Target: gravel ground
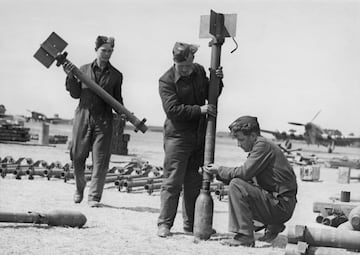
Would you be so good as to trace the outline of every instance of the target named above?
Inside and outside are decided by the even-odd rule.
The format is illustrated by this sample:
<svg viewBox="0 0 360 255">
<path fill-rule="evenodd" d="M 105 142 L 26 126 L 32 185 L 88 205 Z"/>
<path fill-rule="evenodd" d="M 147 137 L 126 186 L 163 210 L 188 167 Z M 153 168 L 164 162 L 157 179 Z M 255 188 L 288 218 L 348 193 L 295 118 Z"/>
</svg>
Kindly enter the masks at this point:
<svg viewBox="0 0 360 255">
<path fill-rule="evenodd" d="M 129 193 L 121 192 L 114 188 L 113 183 L 106 184 L 102 201 L 103 206 L 99 208 L 89 208 L 85 200 L 80 204 L 74 204 L 72 200 L 74 189 L 74 180 L 64 182 L 58 179 L 48 180 L 39 176 L 32 180 L 23 177 L 20 181 L 11 176 L 0 178 L 0 212 L 25 213 L 29 211 L 47 213 L 53 210 L 68 210 L 80 212 L 86 216 L 87 221 L 83 228 L 51 227 L 47 225 L 40 225 L 20 223 L 0 223 L 0 254 L 158 254 L 244 254 L 253 254 L 257 255 L 272 254 L 284 254 L 284 249 L 287 243 L 287 231 L 290 226 L 297 224 L 322 228 L 327 228 L 315 222 L 316 213 L 312 211 L 313 202 L 327 200 L 332 196 L 339 196 L 341 190 L 351 191 L 352 199 L 359 198 L 360 186 L 358 181 L 353 181 L 349 184 L 338 184 L 337 179 L 337 170 L 321 167 L 321 177 L 319 182 L 303 182 L 298 178 L 299 187 L 298 204 L 292 219 L 286 224 L 287 228 L 270 244 L 256 241 L 256 248 L 230 247 L 225 247 L 220 244 L 220 240 L 232 237 L 227 231 L 228 217 L 228 204 L 226 198 L 220 201 L 214 196 L 214 210 L 213 227 L 217 230 L 217 234 L 213 235 L 210 240 L 194 243 L 193 236 L 185 235 L 182 231 L 181 205 L 172 231 L 173 237 L 163 239 L 156 236 L 156 223 L 159 211 L 160 200 L 158 191 L 150 195 L 141 191 Z M 128 161 L 135 156 L 142 158 L 157 166 L 161 166 L 163 156 L 162 149 L 161 134 L 155 133 L 145 138 L 138 134 L 133 134 L 129 146 L 130 156 L 123 156 L 113 155 L 111 159 L 114 166 L 120 161 Z M 67 162 L 69 157 L 66 145 L 59 145 L 55 147 L 5 144 L 0 144 L 0 158 L 10 155 L 17 158 L 22 156 L 40 160 Z M 237 165 L 247 156 L 236 149 L 233 141 L 220 138 L 217 142 L 217 163 L 228 165 Z M 346 156 L 354 158 L 360 155 L 360 149 L 344 148 L 332 156 Z M 311 147 L 312 152 L 317 150 L 319 156 L 330 157 L 316 147 Z M 295 172 L 299 177 L 299 167 L 295 167 Z M 85 189 L 85 198 L 88 193 Z M 263 233 L 259 232 L 257 237 Z"/>
</svg>

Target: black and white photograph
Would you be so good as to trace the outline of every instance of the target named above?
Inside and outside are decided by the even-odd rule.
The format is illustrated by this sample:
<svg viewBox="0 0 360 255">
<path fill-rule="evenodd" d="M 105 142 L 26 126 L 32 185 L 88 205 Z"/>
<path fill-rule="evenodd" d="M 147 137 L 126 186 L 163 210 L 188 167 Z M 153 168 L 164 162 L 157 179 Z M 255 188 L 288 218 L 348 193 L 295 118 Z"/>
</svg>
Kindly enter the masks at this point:
<svg viewBox="0 0 360 255">
<path fill-rule="evenodd" d="M 360 0 L 354 0 L 121 0 L 18 0 L 0 0 L 0 19 L 1 86 L 0 95 L 0 254 L 83 254 L 216 255 L 220 254 L 293 255 L 360 254 Z"/>
</svg>

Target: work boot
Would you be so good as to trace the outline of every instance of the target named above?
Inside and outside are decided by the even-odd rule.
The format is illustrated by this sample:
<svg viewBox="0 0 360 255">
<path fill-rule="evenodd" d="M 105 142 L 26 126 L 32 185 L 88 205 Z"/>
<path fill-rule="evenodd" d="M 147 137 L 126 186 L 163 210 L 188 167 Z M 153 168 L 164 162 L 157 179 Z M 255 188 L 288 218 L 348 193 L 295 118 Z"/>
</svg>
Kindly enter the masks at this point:
<svg viewBox="0 0 360 255">
<path fill-rule="evenodd" d="M 255 243 L 254 236 L 252 235 L 247 235 L 239 233 L 238 233 L 231 239 L 224 240 L 220 243 L 223 245 L 236 247 L 237 246 L 255 247 Z"/>
<path fill-rule="evenodd" d="M 73 197 L 74 203 L 81 203 L 81 202 L 83 199 L 83 191 L 81 192 L 77 190 L 76 190 L 74 195 Z"/>
<path fill-rule="evenodd" d="M 97 207 L 101 207 L 101 203 L 97 201 L 93 200 L 89 200 L 88 203 L 89 206 L 93 208 Z"/>
<path fill-rule="evenodd" d="M 193 229 L 192 229 L 185 227 L 183 228 L 184 234 L 189 235 L 193 235 Z M 217 233 L 215 229 L 213 227 L 212 230 L 211 235 L 213 235 Z"/>
<path fill-rule="evenodd" d="M 163 238 L 167 237 L 171 235 L 170 228 L 170 227 L 164 224 L 160 225 L 159 224 L 157 234 L 158 236 Z"/>
<path fill-rule="evenodd" d="M 257 240 L 265 242 L 270 242 L 274 240 L 278 235 L 280 233 L 285 230 L 285 225 L 284 224 L 280 225 L 268 225 L 266 229 L 265 230 L 265 234 Z"/>
</svg>

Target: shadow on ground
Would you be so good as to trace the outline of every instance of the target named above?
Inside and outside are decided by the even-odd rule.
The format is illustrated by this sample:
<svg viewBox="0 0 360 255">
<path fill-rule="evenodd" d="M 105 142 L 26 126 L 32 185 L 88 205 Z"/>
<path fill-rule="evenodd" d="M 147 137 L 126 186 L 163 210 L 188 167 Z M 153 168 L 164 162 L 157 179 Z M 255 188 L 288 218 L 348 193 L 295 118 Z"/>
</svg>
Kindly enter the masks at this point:
<svg viewBox="0 0 360 255">
<path fill-rule="evenodd" d="M 104 204 L 102 204 L 101 207 L 109 208 L 114 209 L 120 209 L 133 211 L 140 212 L 158 213 L 160 213 L 160 210 L 158 208 L 144 207 L 139 206 L 133 207 L 120 207 Z"/>
</svg>

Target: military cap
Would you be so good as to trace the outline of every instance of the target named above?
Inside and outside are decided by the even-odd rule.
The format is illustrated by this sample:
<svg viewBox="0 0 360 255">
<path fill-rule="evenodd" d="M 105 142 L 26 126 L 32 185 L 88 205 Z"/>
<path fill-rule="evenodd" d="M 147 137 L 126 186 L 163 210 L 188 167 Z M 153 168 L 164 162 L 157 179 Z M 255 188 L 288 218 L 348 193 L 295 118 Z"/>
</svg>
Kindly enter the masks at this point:
<svg viewBox="0 0 360 255">
<path fill-rule="evenodd" d="M 95 48 L 96 50 L 104 44 L 108 43 L 109 45 L 110 43 L 111 47 L 114 47 L 114 43 L 115 39 L 112 37 L 102 36 L 98 36 L 96 39 L 95 44 Z"/>
<path fill-rule="evenodd" d="M 180 42 L 176 42 L 173 48 L 173 52 L 172 50 L 173 56 L 173 60 L 176 62 L 181 62 L 189 60 L 191 57 L 192 59 L 194 55 L 197 51 L 199 46 L 185 43 Z"/>
<path fill-rule="evenodd" d="M 228 126 L 232 135 L 239 131 L 243 132 L 246 135 L 250 134 L 253 131 L 259 134 L 260 130 L 259 124 L 256 117 L 245 115 L 247 116 L 242 116 L 238 118 Z"/>
</svg>

